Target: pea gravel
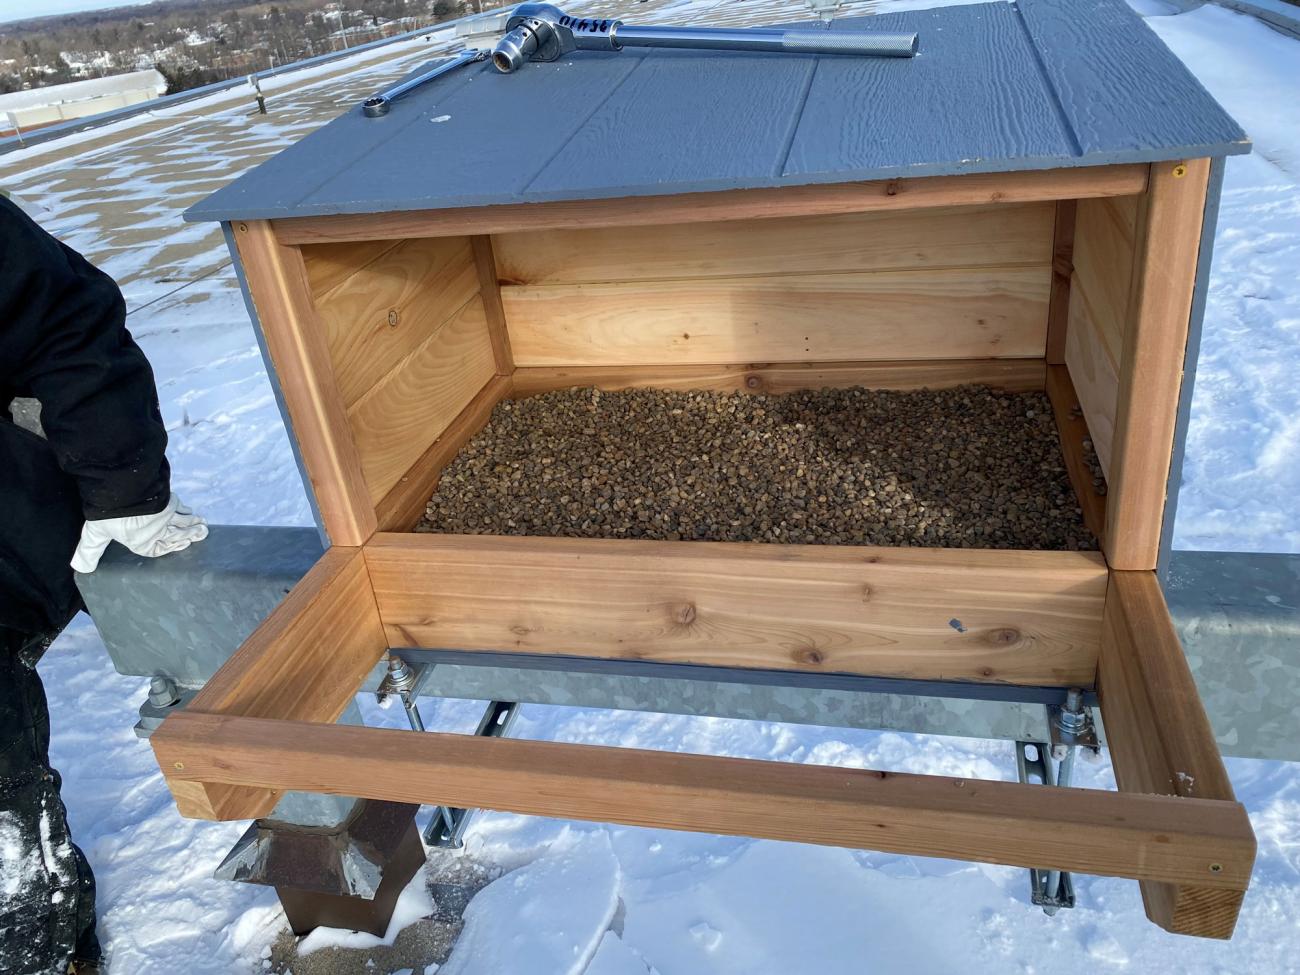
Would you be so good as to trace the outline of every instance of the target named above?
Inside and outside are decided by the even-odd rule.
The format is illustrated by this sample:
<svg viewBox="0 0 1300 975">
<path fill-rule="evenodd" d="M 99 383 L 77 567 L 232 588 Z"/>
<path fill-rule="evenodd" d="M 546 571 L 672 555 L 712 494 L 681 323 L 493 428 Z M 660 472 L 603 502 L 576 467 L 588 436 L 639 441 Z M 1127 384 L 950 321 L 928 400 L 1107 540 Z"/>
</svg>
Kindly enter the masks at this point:
<svg viewBox="0 0 1300 975">
<path fill-rule="evenodd" d="M 498 404 L 485 428 L 469 441 L 444 472 L 417 531 L 470 534 L 1070 550 L 1095 548 L 1067 478 L 1049 402 L 1042 393 L 1008 393 L 977 385 L 949 389 L 899 392 L 857 388 L 794 392 L 779 396 L 694 391 L 569 389 Z"/>
</svg>

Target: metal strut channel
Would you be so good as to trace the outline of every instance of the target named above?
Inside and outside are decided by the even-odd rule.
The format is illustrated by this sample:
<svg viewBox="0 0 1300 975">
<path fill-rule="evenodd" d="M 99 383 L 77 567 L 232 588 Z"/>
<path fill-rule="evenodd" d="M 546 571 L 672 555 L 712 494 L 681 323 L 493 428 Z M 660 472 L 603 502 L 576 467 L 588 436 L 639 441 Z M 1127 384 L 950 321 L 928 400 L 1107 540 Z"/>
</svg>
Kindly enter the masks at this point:
<svg viewBox="0 0 1300 975">
<path fill-rule="evenodd" d="M 1075 761 L 1080 746 L 1096 753 L 1099 749 L 1095 726 L 1081 689 L 1070 689 L 1063 705 L 1048 705 L 1048 724 L 1052 740 L 1050 745 L 1042 742 L 1016 741 L 1017 777 L 1021 783 L 1061 787 L 1068 787 L 1072 780 Z M 1054 916 L 1061 908 L 1074 908 L 1076 900 L 1072 877 L 1067 870 L 1029 868 L 1031 903 L 1042 907 L 1045 915 Z"/>
<path fill-rule="evenodd" d="M 460 848 L 463 844 L 462 837 L 474 810 L 439 805 L 433 812 L 433 817 L 424 834 L 424 840 L 429 846 L 443 848 Z M 518 710 L 517 702 L 491 701 L 488 705 L 474 735 L 482 737 L 505 737 L 509 731 Z"/>
</svg>

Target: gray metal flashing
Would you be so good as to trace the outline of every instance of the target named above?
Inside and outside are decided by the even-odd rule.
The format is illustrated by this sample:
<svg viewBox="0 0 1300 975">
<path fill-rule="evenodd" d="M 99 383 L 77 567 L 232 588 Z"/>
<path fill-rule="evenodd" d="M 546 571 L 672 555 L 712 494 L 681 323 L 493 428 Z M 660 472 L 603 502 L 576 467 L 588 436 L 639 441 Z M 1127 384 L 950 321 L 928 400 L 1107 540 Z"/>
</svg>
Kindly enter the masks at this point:
<svg viewBox="0 0 1300 975">
<path fill-rule="evenodd" d="M 652 195 L 955 174 L 1001 172 L 1219 156 L 1250 151 L 1243 132 L 1123 0 L 1022 0 L 892 13 L 835 21 L 835 28 L 920 32 L 921 52 L 915 59 L 871 59 L 658 50 L 615 53 L 583 52 L 550 64 L 530 63 L 511 76 L 479 63 L 428 84 L 380 118 L 365 118 L 358 106 L 188 210 L 186 220 L 223 220 L 385 212 Z"/>
<path fill-rule="evenodd" d="M 262 327 L 235 242 L 231 225 L 223 222 L 222 228 L 231 257 L 233 266 L 266 372 L 286 433 L 305 494 L 317 528 L 322 546 L 327 547 L 331 544 L 319 507 L 314 486 L 304 462 L 298 438 L 295 434 L 292 418 L 288 410 L 278 374 L 268 349 Z"/>
<path fill-rule="evenodd" d="M 1223 157 L 1211 160 L 1185 353 L 1183 375 L 1180 388 L 1170 466 L 1167 481 L 1157 566 L 1157 573 L 1162 583 L 1167 579 L 1173 542 L 1191 409 L 1204 325 L 1204 316 L 1207 300 L 1225 165 Z"/>
<path fill-rule="evenodd" d="M 1225 754 L 1300 762 L 1300 710 L 1295 707 L 1295 690 L 1300 684 L 1300 554 L 1219 553 L 1175 551 L 1171 557 L 1164 593 L 1220 747 Z"/>
<path fill-rule="evenodd" d="M 78 586 L 118 673 L 142 676 L 167 675 L 184 687 L 198 687 L 210 678 L 325 552 L 314 529 L 211 525 L 208 540 L 157 560 L 135 555 L 119 545 L 110 545 L 95 573 L 77 575 Z"/>
</svg>

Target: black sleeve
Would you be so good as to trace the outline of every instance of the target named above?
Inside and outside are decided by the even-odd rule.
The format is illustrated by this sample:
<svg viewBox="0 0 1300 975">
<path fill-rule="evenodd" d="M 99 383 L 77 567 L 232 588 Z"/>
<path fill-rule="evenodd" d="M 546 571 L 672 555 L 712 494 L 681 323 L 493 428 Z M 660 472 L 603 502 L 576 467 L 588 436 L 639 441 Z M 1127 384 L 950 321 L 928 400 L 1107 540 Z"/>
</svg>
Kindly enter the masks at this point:
<svg viewBox="0 0 1300 975">
<path fill-rule="evenodd" d="M 125 303 L 115 282 L 76 253 L 51 237 L 15 205 L 0 196 L 0 391 L 35 397 L 42 404 L 41 422 L 61 468 L 76 480 L 87 520 L 156 513 L 167 506 L 170 472 L 164 453 L 167 442 L 150 365 L 125 326 Z"/>
</svg>

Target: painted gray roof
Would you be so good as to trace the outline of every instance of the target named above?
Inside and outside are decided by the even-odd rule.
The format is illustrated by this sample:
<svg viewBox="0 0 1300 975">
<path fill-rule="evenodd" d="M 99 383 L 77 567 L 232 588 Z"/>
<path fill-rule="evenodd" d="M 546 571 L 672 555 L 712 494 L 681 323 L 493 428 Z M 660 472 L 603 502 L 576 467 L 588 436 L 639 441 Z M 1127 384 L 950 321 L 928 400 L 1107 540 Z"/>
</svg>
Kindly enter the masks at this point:
<svg viewBox="0 0 1300 975">
<path fill-rule="evenodd" d="M 917 30 L 921 54 L 910 60 L 671 51 L 581 52 L 553 64 L 528 64 L 515 74 L 501 75 L 485 62 L 452 72 L 395 104 L 385 118 L 365 118 L 359 106 L 189 209 L 186 220 L 223 220 L 391 211 L 676 193 L 872 179 L 1081 166 L 1224 155 L 1249 151 L 1245 134 L 1123 0 L 1022 0 L 836 20 L 834 29 Z"/>
</svg>

